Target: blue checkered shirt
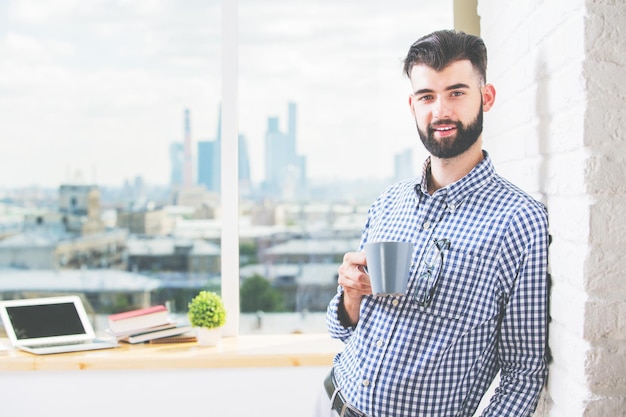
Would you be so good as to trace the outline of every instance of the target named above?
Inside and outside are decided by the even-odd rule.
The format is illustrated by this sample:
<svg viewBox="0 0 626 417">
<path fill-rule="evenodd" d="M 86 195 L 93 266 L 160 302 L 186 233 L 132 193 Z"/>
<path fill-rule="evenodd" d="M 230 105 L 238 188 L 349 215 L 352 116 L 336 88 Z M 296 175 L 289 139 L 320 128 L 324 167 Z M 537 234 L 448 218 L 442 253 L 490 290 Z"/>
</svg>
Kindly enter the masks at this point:
<svg viewBox="0 0 626 417">
<path fill-rule="evenodd" d="M 328 305 L 327 322 L 330 335 L 345 342 L 344 350 L 335 357 L 334 366 L 338 384 L 347 401 L 370 416 L 377 417 L 471 417 L 476 410 L 482 397 L 500 370 L 500 383 L 488 407 L 483 413 L 484 417 L 523 417 L 532 415 L 547 374 L 546 350 L 548 226 L 546 208 L 496 173 L 488 154 L 484 152 L 485 159 L 464 178 L 429 195 L 426 180 L 429 170 L 429 159 L 425 163 L 422 177 L 392 185 L 371 205 L 360 248 L 368 241 L 408 241 L 415 244 L 407 296 L 365 296 L 361 303 L 359 323 L 353 328 L 343 322 L 340 307 L 342 287 Z M 418 276 L 424 272 L 425 264 L 420 260 L 434 239 L 448 239 L 451 244 L 443 259 L 441 274 L 430 305 L 423 307 L 412 298 Z"/>
</svg>

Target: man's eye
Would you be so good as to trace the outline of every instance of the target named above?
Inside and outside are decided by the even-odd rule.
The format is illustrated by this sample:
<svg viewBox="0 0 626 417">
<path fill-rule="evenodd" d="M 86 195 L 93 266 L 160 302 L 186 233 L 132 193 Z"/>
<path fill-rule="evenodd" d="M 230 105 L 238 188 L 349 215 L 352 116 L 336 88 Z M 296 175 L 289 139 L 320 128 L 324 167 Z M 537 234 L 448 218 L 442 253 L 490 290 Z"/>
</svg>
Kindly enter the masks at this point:
<svg viewBox="0 0 626 417">
<path fill-rule="evenodd" d="M 451 96 L 455 97 L 459 97 L 464 95 L 465 94 L 461 91 L 453 91 L 451 94 Z"/>
<path fill-rule="evenodd" d="M 417 99 L 420 101 L 428 101 L 433 99 L 433 96 L 431 95 L 423 95 L 425 96 L 421 96 Z"/>
</svg>

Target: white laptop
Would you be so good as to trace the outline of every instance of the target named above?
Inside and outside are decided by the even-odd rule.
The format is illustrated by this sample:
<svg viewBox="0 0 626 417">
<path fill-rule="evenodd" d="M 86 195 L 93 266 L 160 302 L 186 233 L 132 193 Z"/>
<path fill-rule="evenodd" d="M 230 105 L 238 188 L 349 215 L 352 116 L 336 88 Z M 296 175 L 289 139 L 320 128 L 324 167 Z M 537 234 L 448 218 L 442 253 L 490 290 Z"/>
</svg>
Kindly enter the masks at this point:
<svg viewBox="0 0 626 417">
<path fill-rule="evenodd" d="M 63 296 L 59 297 L 51 297 L 0 301 L 0 315 L 7 335 L 14 347 L 34 354 L 47 354 L 111 348 L 118 346 L 117 341 L 97 339 L 82 302 L 78 296 Z"/>
</svg>

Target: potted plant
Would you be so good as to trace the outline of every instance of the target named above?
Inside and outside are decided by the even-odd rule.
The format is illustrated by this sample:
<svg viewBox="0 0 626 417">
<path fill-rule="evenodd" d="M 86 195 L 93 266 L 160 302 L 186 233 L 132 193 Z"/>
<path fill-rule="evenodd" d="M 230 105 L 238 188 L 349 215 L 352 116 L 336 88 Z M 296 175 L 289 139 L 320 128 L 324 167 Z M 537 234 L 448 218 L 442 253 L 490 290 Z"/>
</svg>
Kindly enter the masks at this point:
<svg viewBox="0 0 626 417">
<path fill-rule="evenodd" d="M 204 346 L 213 346 L 218 344 L 221 336 L 221 327 L 225 324 L 226 318 L 226 311 L 221 296 L 214 292 L 208 291 L 200 291 L 188 304 L 188 317 L 191 325 L 196 328 L 196 332 L 198 343 Z"/>
</svg>

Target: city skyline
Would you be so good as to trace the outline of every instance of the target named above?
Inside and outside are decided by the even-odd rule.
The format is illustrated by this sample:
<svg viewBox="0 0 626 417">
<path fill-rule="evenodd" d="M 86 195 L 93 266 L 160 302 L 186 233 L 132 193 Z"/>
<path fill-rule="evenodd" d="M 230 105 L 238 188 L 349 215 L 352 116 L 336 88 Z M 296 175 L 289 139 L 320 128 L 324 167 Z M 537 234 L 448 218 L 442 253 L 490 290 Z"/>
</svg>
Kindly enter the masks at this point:
<svg viewBox="0 0 626 417">
<path fill-rule="evenodd" d="M 35 185 L 54 187 L 71 180 L 116 187 L 139 176 L 152 184 L 168 185 L 170 173 L 169 145 L 184 138 L 183 111 L 190 109 L 193 150 L 199 141 L 214 140 L 220 101 L 220 3 L 160 1 L 123 3 L 104 0 L 87 7 L 73 1 L 9 0 L 0 6 L 0 127 L 4 150 L 0 154 L 0 188 Z M 410 147 L 422 150 L 407 104 L 409 84 L 401 72 L 401 60 L 411 42 L 429 31 L 452 26 L 452 4 L 430 1 L 397 1 L 391 6 L 372 1 L 349 1 L 338 3 L 327 0 L 294 4 L 284 0 L 274 0 L 261 4 L 239 0 L 239 133 L 247 138 L 253 182 L 262 181 L 265 168 L 262 158 L 268 117 L 286 120 L 287 102 L 298 103 L 298 154 L 306 156 L 308 176 L 313 179 L 392 177 L 394 155 Z"/>
</svg>

